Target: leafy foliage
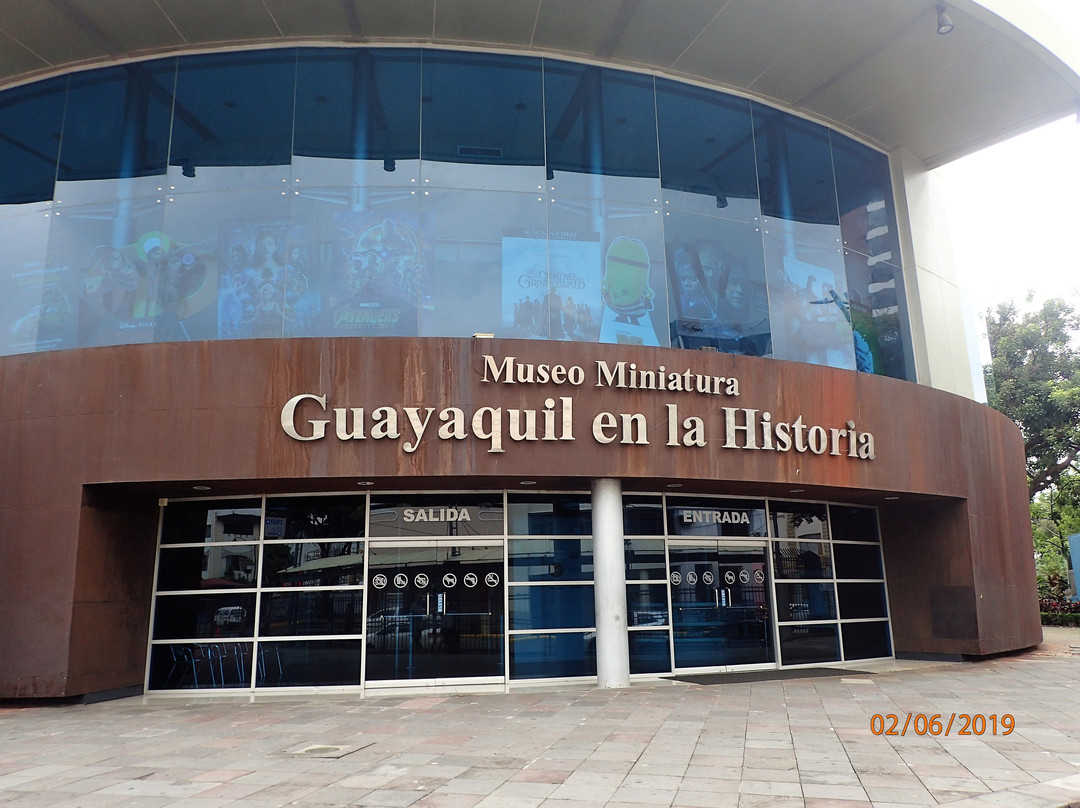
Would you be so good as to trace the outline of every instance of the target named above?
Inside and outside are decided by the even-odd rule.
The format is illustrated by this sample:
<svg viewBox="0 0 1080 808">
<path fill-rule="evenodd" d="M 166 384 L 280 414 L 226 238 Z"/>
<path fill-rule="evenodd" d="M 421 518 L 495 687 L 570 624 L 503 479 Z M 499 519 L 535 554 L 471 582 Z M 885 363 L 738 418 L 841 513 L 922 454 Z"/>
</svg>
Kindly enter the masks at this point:
<svg viewBox="0 0 1080 808">
<path fill-rule="evenodd" d="M 1029 493 L 1031 497 L 1055 484 L 1064 473 L 1077 467 L 1077 459 L 1080 454 L 1080 351 L 1074 343 L 1080 331 L 1080 315 L 1061 299 L 1050 299 L 1037 311 L 1020 316 L 1014 303 L 1003 303 L 987 313 L 987 325 L 993 363 L 986 368 L 989 404 L 1015 421 L 1023 433 L 1027 458 Z"/>
</svg>

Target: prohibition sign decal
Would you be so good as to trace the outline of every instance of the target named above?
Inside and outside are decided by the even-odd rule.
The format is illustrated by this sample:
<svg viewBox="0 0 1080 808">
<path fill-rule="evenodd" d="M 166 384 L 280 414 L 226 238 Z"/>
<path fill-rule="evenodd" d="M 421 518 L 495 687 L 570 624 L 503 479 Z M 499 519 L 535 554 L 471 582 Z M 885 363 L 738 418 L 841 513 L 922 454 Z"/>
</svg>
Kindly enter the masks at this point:
<svg viewBox="0 0 1080 808">
<path fill-rule="evenodd" d="M 764 582 L 765 576 L 763 571 L 759 569 L 760 570 L 755 570 L 754 574 L 754 578 L 755 582 L 760 584 Z"/>
<path fill-rule="evenodd" d="M 380 573 L 374 576 L 372 583 L 375 588 L 380 589 L 385 588 L 388 582 L 387 578 L 384 574 Z"/>
<path fill-rule="evenodd" d="M 682 578 L 681 573 L 677 571 L 673 571 L 670 576 L 671 583 L 677 587 L 682 582 Z"/>
<path fill-rule="evenodd" d="M 476 586 L 478 582 L 478 576 L 474 573 L 470 572 L 465 574 L 463 581 L 466 586 L 471 588 Z"/>
<path fill-rule="evenodd" d="M 711 570 L 707 570 L 702 573 L 701 580 L 707 585 L 711 585 L 714 581 L 714 576 Z"/>
<path fill-rule="evenodd" d="M 419 588 L 424 588 L 428 586 L 429 582 L 429 578 L 425 573 L 420 573 L 415 576 L 414 581 L 415 586 Z"/>
<path fill-rule="evenodd" d="M 408 584 L 408 579 L 406 575 L 402 573 L 399 573 L 394 576 L 394 585 L 400 589 L 405 588 Z"/>
<path fill-rule="evenodd" d="M 731 570 L 727 570 L 724 574 L 725 583 L 729 585 L 734 584 L 735 580 L 735 573 Z"/>
<path fill-rule="evenodd" d="M 442 580 L 443 584 L 446 588 L 453 588 L 457 583 L 457 577 L 452 573 L 448 573 L 443 576 Z"/>
<path fill-rule="evenodd" d="M 497 573 L 493 572 L 488 572 L 485 577 L 485 583 L 490 587 L 496 587 L 499 583 L 500 579 Z"/>
<path fill-rule="evenodd" d="M 686 577 L 686 581 L 691 585 L 697 584 L 698 577 L 696 572 L 691 571 L 687 573 Z"/>
<path fill-rule="evenodd" d="M 750 573 L 744 569 L 739 572 L 739 579 L 741 583 L 748 583 L 750 579 Z"/>
</svg>

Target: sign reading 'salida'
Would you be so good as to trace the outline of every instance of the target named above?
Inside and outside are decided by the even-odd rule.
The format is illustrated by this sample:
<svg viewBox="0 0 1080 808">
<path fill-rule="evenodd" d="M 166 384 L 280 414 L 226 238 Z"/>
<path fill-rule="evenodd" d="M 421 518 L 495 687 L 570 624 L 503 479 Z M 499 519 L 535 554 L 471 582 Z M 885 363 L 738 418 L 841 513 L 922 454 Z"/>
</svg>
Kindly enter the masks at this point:
<svg viewBox="0 0 1080 808">
<path fill-rule="evenodd" d="M 541 408 L 483 406 L 469 410 L 454 406 L 389 406 L 363 407 L 341 406 L 326 393 L 299 393 L 282 406 L 280 421 L 285 434 L 297 441 L 325 440 L 330 426 L 337 440 L 398 440 L 404 453 L 414 453 L 424 439 L 445 441 L 474 439 L 486 442 L 488 453 L 502 453 L 514 445 L 540 441 L 577 441 L 581 416 L 574 413 L 574 395 L 544 398 Z M 680 402 L 663 402 L 662 428 L 653 434 L 647 413 L 601 411 L 588 416 L 588 434 L 597 444 L 646 445 L 661 440 L 670 447 L 702 448 L 712 443 L 726 449 L 808 453 L 866 460 L 876 458 L 873 433 L 859 429 L 853 419 L 838 427 L 806 423 L 801 413 L 785 421 L 761 409 L 722 405 L 705 416 L 680 412 Z M 521 363 L 513 356 L 500 358 L 484 354 L 483 384 L 584 386 L 655 392 L 669 395 L 695 393 L 727 401 L 740 397 L 739 379 L 698 373 L 689 368 L 679 371 L 666 368 L 643 369 L 631 362 L 596 360 L 591 377 L 582 366 Z"/>
</svg>

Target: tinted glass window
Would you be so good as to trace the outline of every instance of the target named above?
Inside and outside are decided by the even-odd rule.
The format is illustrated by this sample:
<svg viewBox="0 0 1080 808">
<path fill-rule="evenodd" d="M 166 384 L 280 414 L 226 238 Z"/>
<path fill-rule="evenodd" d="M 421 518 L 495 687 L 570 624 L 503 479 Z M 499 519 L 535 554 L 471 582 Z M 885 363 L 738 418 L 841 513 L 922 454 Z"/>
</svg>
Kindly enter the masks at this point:
<svg viewBox="0 0 1080 808">
<path fill-rule="evenodd" d="M 255 594 L 208 593 L 199 595 L 163 595 L 156 598 L 153 634 L 154 639 L 175 639 L 252 636 L 254 632 L 255 604 Z"/>
<path fill-rule="evenodd" d="M 162 544 L 247 541 L 257 540 L 259 536 L 261 513 L 261 501 L 256 499 L 173 502 L 166 506 L 162 526 Z"/>
<path fill-rule="evenodd" d="M 625 535 L 650 535 L 661 536 L 665 533 L 662 500 L 658 497 L 623 496 L 623 518 Z"/>
<path fill-rule="evenodd" d="M 276 592 L 263 594 L 260 606 L 261 612 L 259 626 L 260 636 L 280 636 L 360 634 L 364 631 L 362 614 L 364 594 L 362 590 L 344 591 L 325 590 L 310 592 Z"/>
<path fill-rule="evenodd" d="M 286 165 L 290 162 L 296 61 L 296 50 L 186 56 L 180 60 L 177 75 L 170 164 L 197 172 L 200 166 L 257 166 Z"/>
<path fill-rule="evenodd" d="M 863 545 L 838 543 L 833 546 L 836 559 L 836 578 L 873 579 L 882 578 L 883 574 L 881 554 L 879 546 L 875 545 Z"/>
<path fill-rule="evenodd" d="M 420 495 L 391 499 L 371 498 L 370 530 L 371 536 L 447 536 L 498 535 L 503 533 L 502 498 L 471 495 Z"/>
<path fill-rule="evenodd" d="M 659 673 L 671 671 L 670 651 L 668 633 L 664 631 L 633 631 L 629 633 L 630 670 L 631 674 L 646 673 Z"/>
<path fill-rule="evenodd" d="M 249 687 L 250 681 L 252 642 L 215 642 L 206 643 L 154 644 L 150 654 L 149 690 L 161 690 Z"/>
<path fill-rule="evenodd" d="M 510 675 L 512 679 L 548 678 L 590 676 L 596 676 L 595 632 L 569 632 L 565 633 L 516 635 L 511 638 L 510 649 Z"/>
<path fill-rule="evenodd" d="M 770 501 L 770 510 L 772 535 L 778 538 L 803 539 L 829 539 L 826 508 L 823 504 Z"/>
<path fill-rule="evenodd" d="M 837 587 L 837 592 L 840 608 L 841 619 L 887 617 L 884 583 L 850 583 L 838 582 Z"/>
<path fill-rule="evenodd" d="M 841 630 L 844 654 L 845 659 L 860 659 L 891 656 L 892 652 L 889 624 L 884 621 L 879 622 L 851 623 L 842 624 Z"/>
<path fill-rule="evenodd" d="M 159 591 L 221 589 L 254 587 L 256 571 L 258 567 L 258 549 L 256 545 L 230 544 L 199 547 L 165 548 L 161 550 L 157 587 Z"/>
<path fill-rule="evenodd" d="M 262 577 L 262 585 L 268 587 L 362 585 L 364 570 L 364 543 L 356 541 L 313 541 L 302 543 L 267 543 L 263 551 L 264 557 Z"/>
<path fill-rule="evenodd" d="M 840 657 L 839 639 L 836 625 L 794 626 L 783 626 L 779 628 L 781 657 L 783 665 L 794 665 L 838 661 Z"/>
<path fill-rule="evenodd" d="M 836 605 L 833 584 L 829 583 L 776 583 L 777 619 L 781 622 L 824 620 L 836 619 Z"/>
<path fill-rule="evenodd" d="M 832 535 L 835 540 L 850 541 L 877 542 L 878 537 L 876 511 L 872 509 L 837 505 L 830 505 L 829 510 Z"/>
<path fill-rule="evenodd" d="M 767 534 L 764 502 L 753 500 L 702 498 L 668 497 L 667 506 L 669 535 L 728 536 L 759 537 Z"/>
<path fill-rule="evenodd" d="M 593 576 L 592 540 L 558 539 L 553 540 L 534 539 L 530 540 L 509 540 L 508 545 L 508 574 L 511 581 L 546 581 L 550 582 L 591 581 Z"/>
<path fill-rule="evenodd" d="M 362 537 L 364 533 L 365 515 L 365 498 L 361 496 L 321 497 L 271 498 L 267 500 L 265 524 L 265 539 L 316 539 Z"/>
<path fill-rule="evenodd" d="M 58 180 L 80 180 L 107 179 L 161 174 L 165 172 L 169 143 L 170 117 L 173 111 L 173 88 L 176 66 L 175 58 L 156 62 L 137 63 L 73 76 L 68 92 Z"/>
<path fill-rule="evenodd" d="M 595 626 L 595 611 L 593 587 L 589 585 L 563 586 L 516 586 L 509 588 L 509 630 L 538 629 L 585 628 Z"/>
<path fill-rule="evenodd" d="M 355 640 L 312 640 L 306 641 L 272 642 L 260 643 L 259 664 L 256 673 L 256 687 L 321 686 L 358 685 L 361 667 L 362 642 Z"/>
<path fill-rule="evenodd" d="M 591 497 L 585 495 L 535 495 L 511 495 L 508 499 L 508 532 L 517 535 L 592 535 Z"/>
<path fill-rule="evenodd" d="M 832 563 L 830 553 L 830 544 L 814 542 L 805 542 L 779 541 L 773 543 L 774 566 L 776 578 L 832 578 Z"/>
<path fill-rule="evenodd" d="M 67 81 L 64 77 L 9 90 L 0 95 L 0 162 L 4 168 L 0 180 L 0 204 L 24 203 L 52 199 L 57 172 L 57 162 Z"/>
<path fill-rule="evenodd" d="M 352 50 L 302 49 L 298 54 L 294 154 L 312 157 L 362 160 L 389 161 L 383 168 L 389 173 L 397 168 L 395 161 L 419 158 L 420 129 L 420 53 L 414 50 Z"/>
</svg>

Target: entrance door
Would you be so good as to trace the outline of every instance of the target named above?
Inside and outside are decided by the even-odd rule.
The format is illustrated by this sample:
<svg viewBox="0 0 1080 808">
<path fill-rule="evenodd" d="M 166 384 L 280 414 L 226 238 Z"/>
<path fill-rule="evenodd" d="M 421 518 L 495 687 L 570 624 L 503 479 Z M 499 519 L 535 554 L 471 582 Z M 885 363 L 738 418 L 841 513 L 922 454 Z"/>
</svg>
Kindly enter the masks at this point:
<svg viewBox="0 0 1080 808">
<path fill-rule="evenodd" d="M 775 661 L 769 591 L 768 567 L 765 544 L 722 542 L 696 540 L 692 542 L 669 542 L 670 581 L 675 668 L 731 669 L 746 666 L 774 667 Z"/>
<path fill-rule="evenodd" d="M 455 541 L 370 542 L 367 582 L 366 655 L 366 683 L 417 682 L 436 684 L 447 680 L 482 679 L 486 682 L 504 679 L 504 616 L 503 549 L 501 544 L 459 544 Z"/>
</svg>

